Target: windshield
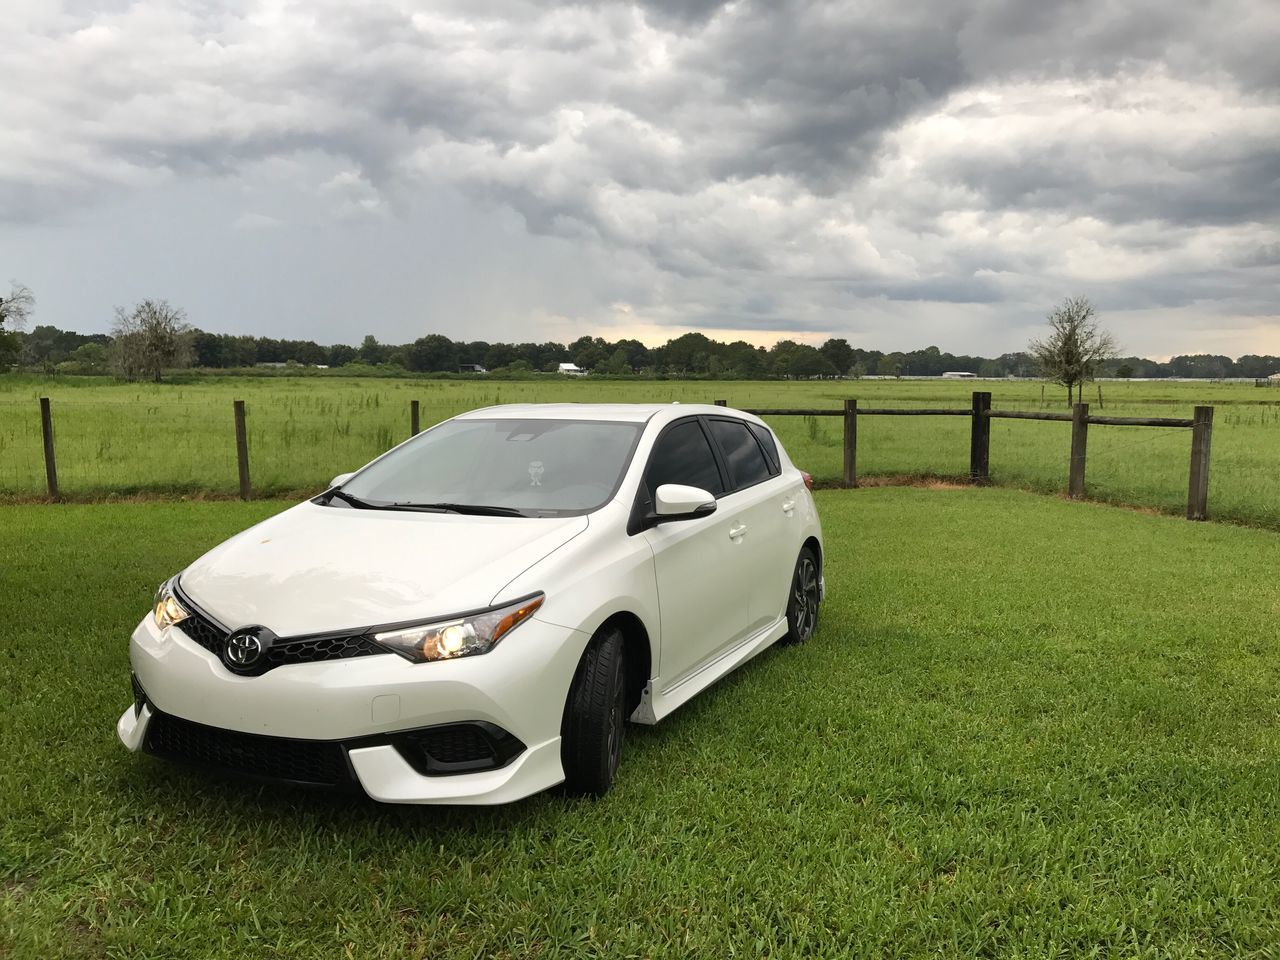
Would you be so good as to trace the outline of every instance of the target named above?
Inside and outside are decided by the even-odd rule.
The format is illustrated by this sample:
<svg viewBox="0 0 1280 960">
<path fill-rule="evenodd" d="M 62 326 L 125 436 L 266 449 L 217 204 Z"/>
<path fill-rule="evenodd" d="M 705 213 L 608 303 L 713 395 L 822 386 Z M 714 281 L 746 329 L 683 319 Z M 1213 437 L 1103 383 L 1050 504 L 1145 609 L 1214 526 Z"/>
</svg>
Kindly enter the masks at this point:
<svg viewBox="0 0 1280 960">
<path fill-rule="evenodd" d="M 448 509 L 471 513 L 470 507 L 496 508 L 491 512 L 536 516 L 586 513 L 600 507 L 614 495 L 644 425 L 636 423 L 556 420 L 461 419 L 446 421 L 377 461 L 341 487 L 343 498 L 330 500 L 335 505 L 355 499 L 369 506 L 397 506 Z"/>
</svg>

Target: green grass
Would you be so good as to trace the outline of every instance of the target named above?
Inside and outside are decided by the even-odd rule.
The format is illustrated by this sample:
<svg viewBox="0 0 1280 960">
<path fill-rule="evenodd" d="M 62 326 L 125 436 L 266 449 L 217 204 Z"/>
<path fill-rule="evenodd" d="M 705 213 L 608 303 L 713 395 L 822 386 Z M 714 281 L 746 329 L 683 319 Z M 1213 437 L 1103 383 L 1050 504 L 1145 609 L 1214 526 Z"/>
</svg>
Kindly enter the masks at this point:
<svg viewBox="0 0 1280 960">
<path fill-rule="evenodd" d="M 1066 410 L 1060 389 L 1031 382 L 848 381 L 804 382 L 573 381 L 399 380 L 334 377 L 208 378 L 180 384 L 116 384 L 93 378 L 42 379 L 6 374 L 0 377 L 0 500 L 37 496 L 45 489 L 37 397 L 52 397 L 61 488 L 71 499 L 140 494 L 232 494 L 237 489 L 232 399 L 247 401 L 252 480 L 256 491 L 267 496 L 322 488 L 333 475 L 353 469 L 408 436 L 410 399 L 421 400 L 423 427 L 464 411 L 495 403 L 547 401 L 704 402 L 719 398 L 741 407 L 838 408 L 847 396 L 869 405 L 968 407 L 973 389 L 991 390 L 996 408 Z M 1215 518 L 1280 529 L 1280 392 L 1241 384 L 1105 384 L 1107 414 L 1189 418 L 1196 403 L 1217 405 L 1210 487 L 1210 512 Z M 1089 432 L 1088 495 L 1102 501 L 1142 505 L 1173 514 L 1185 511 L 1190 435 L 1186 429 L 1096 427 Z M 963 418 L 865 418 L 860 420 L 858 462 L 861 475 L 964 475 L 968 469 L 968 420 Z M 997 420 L 992 423 L 991 470 L 996 483 L 1047 492 L 1065 489 L 1069 451 L 1069 424 Z M 823 482 L 836 482 L 842 469 L 842 428 L 840 418 L 771 417 L 793 459 Z"/>
<path fill-rule="evenodd" d="M 129 699 L 125 640 L 157 583 L 223 537 L 281 508 L 281 503 L 168 503 L 0 507 L 0 689 L 5 705 L 0 737 L 0 956 L 27 957 L 919 957 L 1275 957 L 1280 923 L 1280 742 L 1280 540 L 1268 532 L 1187 522 L 1006 490 L 873 489 L 819 494 L 828 544 L 829 598 L 817 636 L 803 648 L 771 650 L 656 728 L 634 730 L 615 791 L 598 803 L 547 794 L 501 809 L 386 808 L 370 802 L 214 780 L 123 751 L 112 726 Z"/>
</svg>

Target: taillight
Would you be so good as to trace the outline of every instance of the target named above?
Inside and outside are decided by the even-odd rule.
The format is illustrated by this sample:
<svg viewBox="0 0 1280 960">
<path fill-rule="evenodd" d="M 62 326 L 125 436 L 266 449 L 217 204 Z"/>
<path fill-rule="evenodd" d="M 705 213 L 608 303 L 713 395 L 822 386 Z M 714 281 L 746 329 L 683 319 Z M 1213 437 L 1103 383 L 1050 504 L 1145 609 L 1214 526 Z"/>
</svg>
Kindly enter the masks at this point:
<svg viewBox="0 0 1280 960">
<path fill-rule="evenodd" d="M 808 490 L 812 491 L 814 488 L 814 483 L 812 475 L 807 472 L 801 471 L 801 473 L 804 484 Z"/>
</svg>

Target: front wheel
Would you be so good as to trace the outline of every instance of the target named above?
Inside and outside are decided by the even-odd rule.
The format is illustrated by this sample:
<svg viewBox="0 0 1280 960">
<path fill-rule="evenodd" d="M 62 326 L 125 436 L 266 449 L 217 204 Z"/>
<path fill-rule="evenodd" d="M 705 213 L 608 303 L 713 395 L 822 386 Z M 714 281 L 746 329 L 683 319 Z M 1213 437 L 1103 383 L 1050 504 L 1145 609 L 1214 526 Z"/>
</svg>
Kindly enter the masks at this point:
<svg viewBox="0 0 1280 960">
<path fill-rule="evenodd" d="M 592 639 L 577 669 L 567 702 L 562 727 L 562 760 L 565 776 L 565 787 L 571 794 L 602 797 L 609 789 L 616 775 L 621 756 L 626 704 L 624 677 L 623 637 L 619 630 L 613 629 L 601 633 Z"/>
<path fill-rule="evenodd" d="M 817 628 L 820 596 L 817 558 L 811 548 L 805 546 L 801 551 L 793 574 L 786 611 L 788 630 L 782 642 L 789 644 L 799 644 L 809 639 Z"/>
</svg>

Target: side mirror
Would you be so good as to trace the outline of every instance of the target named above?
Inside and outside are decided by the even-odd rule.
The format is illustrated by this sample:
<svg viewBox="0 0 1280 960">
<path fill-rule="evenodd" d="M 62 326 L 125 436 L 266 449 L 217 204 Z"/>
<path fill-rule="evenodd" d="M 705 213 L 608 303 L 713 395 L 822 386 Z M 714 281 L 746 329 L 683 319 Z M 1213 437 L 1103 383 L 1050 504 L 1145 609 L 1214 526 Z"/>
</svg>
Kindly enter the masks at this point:
<svg viewBox="0 0 1280 960">
<path fill-rule="evenodd" d="M 675 484 L 663 484 L 658 487 L 655 493 L 655 517 L 658 522 L 673 520 L 691 519 L 712 514 L 717 508 L 716 500 L 710 492 L 697 487 Z"/>
<path fill-rule="evenodd" d="M 336 476 L 331 480 L 330 485 L 331 488 L 340 487 L 354 476 L 354 472 L 348 472 Z"/>
</svg>

